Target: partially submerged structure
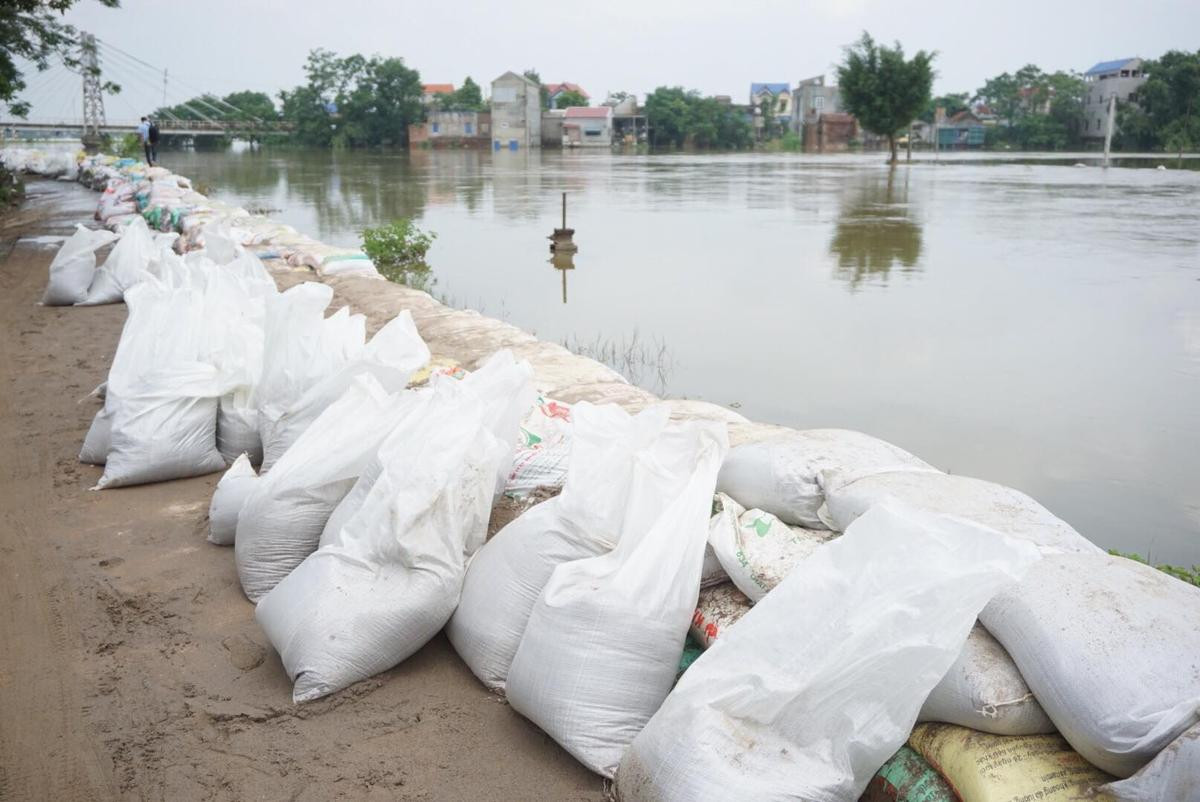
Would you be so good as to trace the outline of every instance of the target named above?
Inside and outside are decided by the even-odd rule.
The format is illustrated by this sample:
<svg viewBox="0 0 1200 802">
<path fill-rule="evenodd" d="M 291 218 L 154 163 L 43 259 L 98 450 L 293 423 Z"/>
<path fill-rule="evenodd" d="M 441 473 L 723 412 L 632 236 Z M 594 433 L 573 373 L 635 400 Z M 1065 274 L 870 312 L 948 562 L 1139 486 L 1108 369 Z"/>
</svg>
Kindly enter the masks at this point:
<svg viewBox="0 0 1200 802">
<path fill-rule="evenodd" d="M 513 71 L 509 71 L 492 81 L 491 110 L 491 139 L 494 150 L 506 149 L 515 151 L 521 148 L 539 148 L 541 144 L 542 109 L 540 96 L 541 88 L 539 84 Z"/>
</svg>

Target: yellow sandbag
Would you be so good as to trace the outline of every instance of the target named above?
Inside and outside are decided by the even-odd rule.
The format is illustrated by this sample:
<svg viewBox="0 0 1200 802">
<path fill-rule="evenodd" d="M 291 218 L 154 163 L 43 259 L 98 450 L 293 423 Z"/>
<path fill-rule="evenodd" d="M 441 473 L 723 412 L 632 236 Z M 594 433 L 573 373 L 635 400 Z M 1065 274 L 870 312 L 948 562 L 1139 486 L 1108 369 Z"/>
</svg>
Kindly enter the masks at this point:
<svg viewBox="0 0 1200 802">
<path fill-rule="evenodd" d="M 955 725 L 930 723 L 917 725 L 908 743 L 940 772 L 962 799 L 972 802 L 1093 802 L 1113 799 L 1092 790 L 1111 780 L 1109 775 L 1088 763 L 1058 734 L 1019 736 L 991 735 Z"/>
</svg>

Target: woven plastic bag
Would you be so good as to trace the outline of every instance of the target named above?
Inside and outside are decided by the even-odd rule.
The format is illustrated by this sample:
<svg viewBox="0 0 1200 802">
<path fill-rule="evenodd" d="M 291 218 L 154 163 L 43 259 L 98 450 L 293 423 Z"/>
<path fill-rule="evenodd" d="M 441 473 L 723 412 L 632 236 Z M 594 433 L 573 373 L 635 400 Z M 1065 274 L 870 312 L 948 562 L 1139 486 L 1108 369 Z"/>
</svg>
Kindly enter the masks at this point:
<svg viewBox="0 0 1200 802">
<path fill-rule="evenodd" d="M 247 455 L 242 453 L 233 463 L 219 481 L 214 491 L 209 510 L 209 534 L 206 540 L 217 545 L 234 545 L 238 516 L 247 498 L 253 490 L 258 478 Z"/>
<path fill-rule="evenodd" d="M 1100 549 L 1032 498 L 1014 489 L 984 480 L 935 472 L 900 470 L 860 476 L 839 471 L 823 471 L 819 477 L 827 499 L 819 514 L 830 528 L 840 531 L 845 529 L 860 515 L 885 498 L 894 498 L 931 512 L 958 516 L 992 528 L 1007 535 L 1033 542 L 1045 553 L 1076 552 L 1100 553 Z"/>
<path fill-rule="evenodd" d="M 818 511 L 824 499 L 817 475 L 824 469 L 837 469 L 855 477 L 881 471 L 901 469 L 934 471 L 932 467 L 897 446 L 859 432 L 836 429 L 813 429 L 740 446 L 731 450 L 721 470 L 717 487 L 744 507 L 761 509 L 780 518 L 784 523 L 812 528 L 825 528 L 827 524 L 820 519 Z"/>
<path fill-rule="evenodd" d="M 534 722 L 592 771 L 611 778 L 624 751 L 666 697 L 676 677 L 683 646 L 696 605 L 717 471 L 728 447 L 724 424 L 697 420 L 672 425 L 651 446 L 638 454 L 618 545 L 609 553 L 559 565 L 554 571 L 533 608 L 507 677 L 506 694 L 513 708 Z M 675 479 L 673 492 L 663 494 L 663 480 Z"/>
<path fill-rule="evenodd" d="M 345 360 L 327 375 L 317 380 L 279 414 L 269 416 L 261 421 L 263 469 L 268 471 L 324 409 L 345 390 L 356 377 L 369 374 L 373 376 L 385 391 L 392 392 L 404 389 L 413 373 L 430 361 L 430 351 L 418 333 L 410 312 L 404 310 L 380 329 L 364 346 L 356 349 L 345 345 L 340 333 L 329 336 L 336 344 L 324 347 L 336 350 L 347 348 Z M 348 333 L 344 335 L 351 343 L 358 334 Z"/>
<path fill-rule="evenodd" d="M 370 374 L 357 377 L 341 397 L 327 407 L 270 471 L 260 475 L 238 516 L 235 543 L 235 562 L 243 591 L 251 601 L 257 602 L 317 548 L 329 516 L 347 494 L 390 430 L 417 403 L 413 393 L 388 394 Z"/>
<path fill-rule="evenodd" d="M 322 546 L 260 601 L 255 614 L 294 682 L 293 699 L 298 702 L 315 699 L 394 666 L 418 650 L 444 626 L 456 606 L 469 557 L 483 543 L 493 500 L 516 441 L 517 423 L 533 401 L 532 368 L 503 351 L 490 364 L 501 381 L 469 382 L 443 377 L 419 397 L 424 402 L 401 421 L 378 451 L 379 472 L 343 526 L 322 538 Z"/>
<path fill-rule="evenodd" d="M 626 753 L 616 779 L 622 800 L 805 800 L 816 802 L 857 799 L 878 770 L 907 740 L 923 700 L 956 659 L 979 611 L 996 592 L 1017 580 L 1037 557 L 1035 548 L 973 524 L 889 502 L 872 509 L 841 537 L 822 547 L 711 646 L 688 671 Z"/>
<path fill-rule="evenodd" d="M 156 258 L 159 249 L 144 219 L 137 217 L 123 229 L 120 239 L 110 252 L 102 265 L 94 273 L 85 298 L 77 304 L 84 306 L 118 303 L 123 300 L 125 292 L 142 280 Z"/>
<path fill-rule="evenodd" d="M 72 305 L 85 300 L 95 271 L 96 264 L 95 251 L 117 239 L 116 235 L 106 230 L 91 230 L 80 223 L 74 233 L 63 243 L 49 267 L 49 280 L 41 301 L 45 305 Z"/>
<path fill-rule="evenodd" d="M 1197 624 L 1200 589 L 1134 560 L 1103 554 L 1067 554 L 1048 556 L 1015 587 L 994 599 L 981 614 L 981 622 L 1004 645 L 1047 714 L 1073 748 L 1091 763 L 1118 777 L 1129 777 L 1189 728 L 1200 722 L 1200 628 Z"/>
<path fill-rule="evenodd" d="M 561 494 L 531 508 L 505 527 L 474 555 L 467 571 L 460 603 L 446 630 L 451 643 L 476 676 L 492 690 L 502 690 L 532 608 L 555 568 L 562 563 L 609 552 L 618 540 L 637 454 L 663 432 L 670 416 L 666 405 L 655 405 L 633 416 L 613 405 L 595 406 L 582 402 L 574 407 L 568 475 Z"/>
</svg>

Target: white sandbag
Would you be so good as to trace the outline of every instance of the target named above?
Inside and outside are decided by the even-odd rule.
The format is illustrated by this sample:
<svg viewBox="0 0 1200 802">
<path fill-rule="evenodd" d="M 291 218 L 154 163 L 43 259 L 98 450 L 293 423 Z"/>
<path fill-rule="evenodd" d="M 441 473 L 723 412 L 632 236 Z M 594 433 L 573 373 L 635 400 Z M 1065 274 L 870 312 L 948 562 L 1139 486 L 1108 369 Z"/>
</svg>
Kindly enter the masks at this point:
<svg viewBox="0 0 1200 802">
<path fill-rule="evenodd" d="M 895 471 L 860 477 L 827 470 L 820 478 L 827 498 L 820 514 L 830 528 L 841 531 L 878 501 L 891 496 L 927 511 L 963 517 L 1011 536 L 1032 542 L 1047 553 L 1079 552 L 1100 553 L 1100 549 L 1032 498 L 1012 488 L 970 477 L 927 472 Z"/>
<path fill-rule="evenodd" d="M 920 710 L 918 721 L 951 723 L 998 735 L 1029 735 L 1055 732 L 1055 727 L 1039 704 L 1007 652 L 978 622 L 973 628 L 960 654 L 944 677 L 934 688 Z"/>
<path fill-rule="evenodd" d="M 125 227 L 119 241 L 110 252 L 104 263 L 95 272 L 85 298 L 78 305 L 87 306 L 122 302 L 125 292 L 142 280 L 159 250 L 143 218 L 138 217 Z"/>
<path fill-rule="evenodd" d="M 223 470 L 226 464 L 215 446 L 216 395 L 219 391 L 218 374 L 213 366 L 200 362 L 180 363 L 173 369 L 165 369 L 144 375 L 138 387 L 109 407 L 112 414 L 110 444 L 103 474 L 97 483 L 96 489 L 163 481 L 207 474 Z"/>
<path fill-rule="evenodd" d="M 1130 559 L 1102 554 L 1049 555 L 1014 588 L 996 597 L 979 619 L 1006 648 L 1049 717 L 1073 748 L 1092 764 L 1118 777 L 1129 777 L 1186 730 L 1200 722 L 1200 589 Z"/>
<path fill-rule="evenodd" d="M 710 522 L 709 545 L 728 576 L 752 602 L 757 602 L 785 578 L 795 565 L 809 556 L 834 535 L 828 531 L 786 526 L 778 517 L 759 509 L 746 510 L 724 493 L 718 495 L 718 504 L 721 508 Z"/>
<path fill-rule="evenodd" d="M 203 234 L 203 243 L 206 254 L 218 265 L 225 265 L 231 263 L 246 251 L 243 247 L 235 238 L 229 226 L 223 223 L 215 223 L 204 227 Z"/>
<path fill-rule="evenodd" d="M 904 469 L 934 471 L 932 467 L 897 446 L 855 431 L 835 429 L 815 429 L 801 431 L 772 439 L 739 446 L 731 450 L 721 470 L 717 487 L 744 507 L 761 509 L 776 516 L 785 523 L 813 528 L 826 528 L 826 523 L 817 515 L 824 498 L 817 474 L 826 469 L 839 469 L 851 476 L 860 476 L 882 471 Z"/>
<path fill-rule="evenodd" d="M 930 514 L 888 501 L 865 514 L 843 536 L 822 547 L 713 644 L 687 672 L 624 756 L 616 780 L 622 800 L 851 800 L 859 798 L 874 774 L 907 740 L 922 703 L 959 654 L 980 609 L 998 591 L 1017 579 L 1037 557 L 1035 548 L 968 522 Z"/>
<path fill-rule="evenodd" d="M 95 251 L 116 239 L 116 235 L 106 230 L 92 230 L 83 225 L 78 225 L 74 234 L 64 241 L 49 267 L 49 280 L 41 301 L 45 305 L 73 305 L 85 299 L 95 271 Z"/>
<path fill-rule="evenodd" d="M 263 373 L 265 304 L 267 299 L 276 295 L 275 286 L 258 257 L 243 253 L 228 264 L 217 266 L 209 261 L 209 302 L 224 320 L 217 348 L 217 362 L 232 390 L 219 399 L 217 422 L 217 446 L 227 463 L 232 463 L 241 453 L 248 453 L 252 464 L 261 464 L 263 457 L 258 411 L 254 398 L 254 390 Z"/>
<path fill-rule="evenodd" d="M 257 465 L 263 462 L 263 449 L 258 422 L 258 410 L 249 402 L 251 390 L 247 389 L 240 389 L 224 395 L 219 398 L 216 427 L 216 441 L 218 450 L 228 465 L 232 463 L 245 453 L 251 463 Z"/>
<path fill-rule="evenodd" d="M 558 565 L 533 608 L 507 677 L 506 691 L 510 706 L 533 721 L 589 769 L 611 778 L 623 753 L 671 690 L 696 602 L 716 477 L 728 446 L 724 424 L 713 421 L 689 421 L 672 425 L 649 448 L 639 452 L 619 541 L 611 553 Z M 651 477 L 683 479 L 673 494 L 663 495 Z"/>
<path fill-rule="evenodd" d="M 313 384 L 279 415 L 261 422 L 264 471 L 269 469 L 323 410 L 346 389 L 356 376 L 371 374 L 388 393 L 404 389 L 413 373 L 430 361 L 430 351 L 418 333 L 410 312 L 404 310 L 380 329 L 359 353 L 352 356 L 332 373 Z"/>
<path fill-rule="evenodd" d="M 111 418 L 106 408 L 101 408 L 95 415 L 86 435 L 78 458 L 81 463 L 96 465 L 103 465 L 107 458 L 111 443 Z"/>
<path fill-rule="evenodd" d="M 331 403 L 276 464 L 272 471 L 261 475 L 239 513 L 235 543 L 235 561 L 243 591 L 255 603 L 316 549 L 329 515 L 348 492 L 389 431 L 416 401 L 414 392 L 388 394 L 370 374 L 358 377 L 340 398 Z"/>
<path fill-rule="evenodd" d="M 265 300 L 264 355 L 269 353 L 254 391 L 255 404 L 259 411 L 259 426 L 264 448 L 263 471 L 267 471 L 287 447 L 272 447 L 280 419 L 311 389 L 364 351 L 366 339 L 365 318 L 361 315 L 351 315 L 345 306 L 326 319 L 323 312 L 332 298 L 332 289 L 325 285 L 307 282 Z"/>
<path fill-rule="evenodd" d="M 109 376 L 105 408 L 111 419 L 110 445 L 104 471 L 95 489 L 182 478 L 224 470 L 225 464 L 215 446 L 216 400 L 222 391 L 221 376 L 210 360 L 212 321 L 201 293 L 193 290 L 172 290 L 158 286 L 153 279 L 129 289 L 130 310 Z"/>
<path fill-rule="evenodd" d="M 209 507 L 209 533 L 207 540 L 213 544 L 226 546 L 234 544 L 239 513 L 258 480 L 248 455 L 242 454 L 236 459 L 217 484 Z"/>
<path fill-rule="evenodd" d="M 1129 778 L 1102 786 L 1100 790 L 1120 802 L 1182 802 L 1200 799 L 1200 724 L 1189 729 L 1174 740 L 1149 763 Z"/>
<path fill-rule="evenodd" d="M 664 405 L 655 405 L 633 416 L 613 405 L 595 406 L 583 402 L 575 407 L 568 474 L 562 493 L 529 509 L 502 529 L 474 555 L 467 572 L 459 605 L 446 629 L 449 640 L 478 679 L 493 690 L 503 690 L 508 671 L 521 640 L 532 607 L 555 568 L 562 563 L 608 552 L 617 543 L 638 453 L 664 432 L 670 413 Z"/>
<path fill-rule="evenodd" d="M 407 392 L 422 404 L 399 423 L 378 452 L 382 469 L 353 516 L 258 604 L 256 616 L 294 682 L 293 699 L 298 702 L 317 698 L 394 666 L 418 650 L 444 626 L 458 601 L 467 559 L 483 543 L 498 480 L 517 437 L 516 424 L 533 400 L 532 369 L 504 352 L 497 369 L 502 379 L 491 396 L 477 392 L 485 383 L 436 381 L 429 392 Z"/>
</svg>

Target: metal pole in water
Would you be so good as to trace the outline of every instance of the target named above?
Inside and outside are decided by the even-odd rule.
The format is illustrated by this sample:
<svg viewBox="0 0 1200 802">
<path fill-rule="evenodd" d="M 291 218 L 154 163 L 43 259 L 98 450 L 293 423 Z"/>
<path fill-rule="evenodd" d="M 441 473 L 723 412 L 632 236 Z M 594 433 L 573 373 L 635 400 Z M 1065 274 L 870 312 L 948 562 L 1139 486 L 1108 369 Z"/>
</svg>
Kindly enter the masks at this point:
<svg viewBox="0 0 1200 802">
<path fill-rule="evenodd" d="M 567 227 L 566 222 L 566 216 L 567 194 L 566 192 L 562 192 L 562 228 L 564 229 Z"/>
<path fill-rule="evenodd" d="M 1104 159 L 1103 166 L 1107 168 L 1109 165 L 1110 149 L 1114 123 L 1116 94 L 1110 95 L 1108 110 L 1104 149 Z"/>
</svg>

